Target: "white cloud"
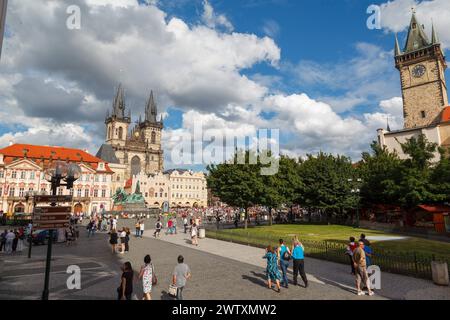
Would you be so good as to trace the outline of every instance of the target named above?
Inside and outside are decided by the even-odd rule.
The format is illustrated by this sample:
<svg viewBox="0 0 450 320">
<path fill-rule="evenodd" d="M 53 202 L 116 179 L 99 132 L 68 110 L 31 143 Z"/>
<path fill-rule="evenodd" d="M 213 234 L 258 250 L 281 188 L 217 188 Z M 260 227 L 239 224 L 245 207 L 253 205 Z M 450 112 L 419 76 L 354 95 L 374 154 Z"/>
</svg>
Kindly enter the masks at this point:
<svg viewBox="0 0 450 320">
<path fill-rule="evenodd" d="M 276 38 L 279 34 L 281 29 L 279 24 L 274 20 L 269 19 L 264 22 L 262 29 L 264 33 L 268 36 L 272 38 Z"/>
<path fill-rule="evenodd" d="M 208 0 L 203 0 L 203 12 L 202 19 L 205 24 L 209 27 L 211 28 L 222 27 L 226 29 L 228 31 L 233 31 L 234 29 L 233 25 L 232 24 L 225 15 L 222 14 L 218 15 L 215 13 L 214 9 Z"/>
<path fill-rule="evenodd" d="M 431 40 L 431 25 L 433 21 L 439 36 L 445 48 L 450 47 L 450 33 L 446 31 L 450 29 L 450 6 L 448 0 L 431 0 L 427 1 L 407 0 L 392 0 L 381 5 L 381 19 L 382 27 L 391 32 L 400 32 L 405 31 L 409 26 L 411 15 L 411 8 L 415 7 L 419 21 L 425 25 L 425 30 Z M 403 46 L 405 42 L 401 41 L 401 45 Z"/>
</svg>

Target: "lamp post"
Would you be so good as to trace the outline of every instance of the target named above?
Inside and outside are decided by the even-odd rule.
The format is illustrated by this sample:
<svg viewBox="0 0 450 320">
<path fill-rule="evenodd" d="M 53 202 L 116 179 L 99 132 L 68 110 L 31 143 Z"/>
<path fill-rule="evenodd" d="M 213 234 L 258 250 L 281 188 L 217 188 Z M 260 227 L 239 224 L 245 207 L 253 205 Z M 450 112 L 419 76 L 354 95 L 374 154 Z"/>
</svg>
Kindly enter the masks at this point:
<svg viewBox="0 0 450 320">
<path fill-rule="evenodd" d="M 51 183 L 52 196 L 56 196 L 58 187 L 62 186 L 66 186 L 68 190 L 72 188 L 75 181 L 80 177 L 81 171 L 80 167 L 77 165 L 72 163 L 70 164 L 60 161 L 59 161 L 52 164 L 45 172 L 45 179 Z M 53 237 L 53 229 L 49 229 L 49 236 L 47 254 L 46 264 L 45 279 L 44 290 L 42 294 L 42 300 L 48 300 L 49 294 L 49 286 L 50 270 L 52 249 Z M 54 201 L 51 205 L 53 207 L 57 206 Z M 61 184 L 61 180 L 63 180 L 67 183 Z"/>
<path fill-rule="evenodd" d="M 39 193 L 36 191 L 28 191 L 27 193 L 26 191 L 25 198 L 27 203 L 30 198 L 32 198 L 33 202 L 33 211 L 36 206 L 35 197 Z M 28 258 L 31 258 L 32 242 L 32 236 L 33 228 L 31 223 L 31 227 L 29 229 L 29 233 L 28 237 L 29 239 Z"/>
<path fill-rule="evenodd" d="M 358 178 L 355 182 L 356 182 L 356 186 L 354 187 L 352 187 L 351 193 L 356 195 L 357 197 L 356 220 L 356 227 L 359 228 L 360 224 L 359 210 L 360 198 L 360 189 L 359 189 L 362 182 L 362 179 Z M 353 184 L 354 180 L 355 179 L 348 179 L 348 182 Z"/>
</svg>

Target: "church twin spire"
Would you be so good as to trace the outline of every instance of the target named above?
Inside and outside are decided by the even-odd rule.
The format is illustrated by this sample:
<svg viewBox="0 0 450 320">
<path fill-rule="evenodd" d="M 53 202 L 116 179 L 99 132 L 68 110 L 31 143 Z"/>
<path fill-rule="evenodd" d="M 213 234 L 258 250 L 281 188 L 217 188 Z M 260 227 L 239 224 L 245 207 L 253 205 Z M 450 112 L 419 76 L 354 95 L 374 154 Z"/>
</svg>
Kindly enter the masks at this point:
<svg viewBox="0 0 450 320">
<path fill-rule="evenodd" d="M 107 112 L 106 118 L 108 119 L 114 116 L 116 119 L 130 121 L 131 117 L 131 110 L 128 110 L 128 116 L 125 116 L 125 111 L 126 107 L 124 90 L 122 84 L 119 84 L 115 97 L 113 101 L 113 110 L 111 115 Z M 145 109 L 145 119 L 144 123 L 157 124 L 162 124 L 162 115 L 159 122 L 157 119 L 157 107 L 154 96 L 153 91 L 151 91 L 150 96 L 147 102 Z M 139 124 L 143 123 L 142 122 L 142 118 L 143 117 L 139 116 Z"/>
</svg>

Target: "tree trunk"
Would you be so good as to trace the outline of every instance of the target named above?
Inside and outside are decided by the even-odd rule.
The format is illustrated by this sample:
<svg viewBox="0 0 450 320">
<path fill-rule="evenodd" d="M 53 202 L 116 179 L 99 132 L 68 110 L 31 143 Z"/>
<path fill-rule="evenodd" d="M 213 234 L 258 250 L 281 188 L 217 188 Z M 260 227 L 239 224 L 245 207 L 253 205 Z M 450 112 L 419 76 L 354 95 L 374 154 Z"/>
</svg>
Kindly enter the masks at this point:
<svg viewBox="0 0 450 320">
<path fill-rule="evenodd" d="M 269 226 L 272 226 L 273 222 L 272 209 L 270 206 L 269 211 Z"/>
<path fill-rule="evenodd" d="M 247 230 L 248 224 L 248 208 L 245 208 L 245 221 L 244 226 L 245 230 Z"/>
</svg>

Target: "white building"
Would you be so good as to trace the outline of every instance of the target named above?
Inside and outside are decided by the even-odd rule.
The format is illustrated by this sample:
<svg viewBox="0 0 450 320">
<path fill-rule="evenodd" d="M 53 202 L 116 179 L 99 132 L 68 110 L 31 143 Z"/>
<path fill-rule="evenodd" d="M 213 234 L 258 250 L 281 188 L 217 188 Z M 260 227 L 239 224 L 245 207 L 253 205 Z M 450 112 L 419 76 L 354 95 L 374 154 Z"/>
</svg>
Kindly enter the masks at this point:
<svg viewBox="0 0 450 320">
<path fill-rule="evenodd" d="M 137 185 L 139 182 L 140 191 L 143 195 L 149 207 L 161 207 L 163 203 L 167 201 L 172 208 L 181 207 L 207 207 L 208 198 L 206 177 L 203 172 L 196 172 L 180 169 L 176 169 L 147 175 L 145 174 L 140 174 L 133 177 L 132 192 L 136 190 Z"/>
</svg>

